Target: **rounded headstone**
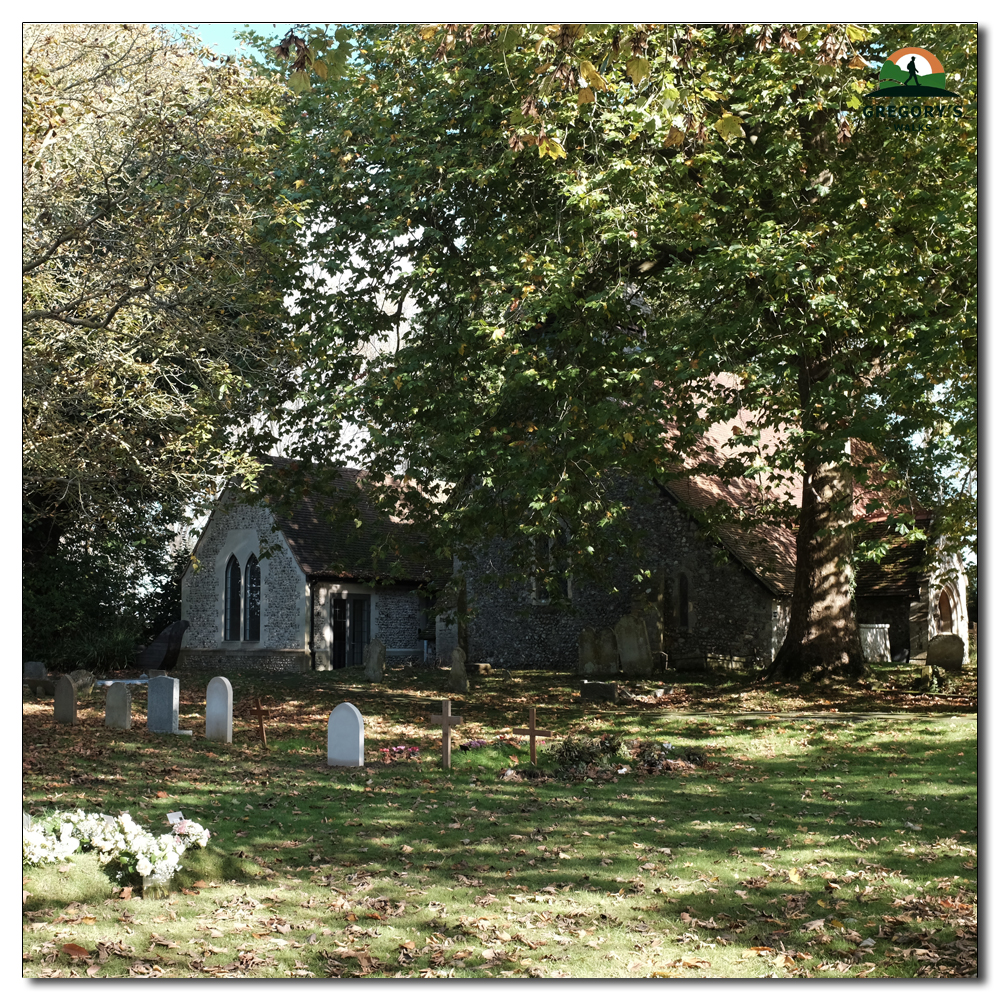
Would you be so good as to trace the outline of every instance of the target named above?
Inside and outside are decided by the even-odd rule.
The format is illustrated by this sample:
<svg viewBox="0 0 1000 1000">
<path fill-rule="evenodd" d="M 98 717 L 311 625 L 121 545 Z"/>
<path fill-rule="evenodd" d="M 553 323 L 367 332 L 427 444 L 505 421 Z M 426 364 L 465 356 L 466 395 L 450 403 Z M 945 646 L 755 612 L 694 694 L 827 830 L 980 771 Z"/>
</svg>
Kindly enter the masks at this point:
<svg viewBox="0 0 1000 1000">
<path fill-rule="evenodd" d="M 74 725 L 77 721 L 76 689 L 72 680 L 67 674 L 56 679 L 54 693 L 54 721 Z"/>
<path fill-rule="evenodd" d="M 358 709 L 352 703 L 341 703 L 331 712 L 328 722 L 328 766 L 364 766 L 364 721 Z"/>
<path fill-rule="evenodd" d="M 945 670 L 957 670 L 961 668 L 965 658 L 965 645 L 961 637 L 952 633 L 941 633 L 930 639 L 927 651 L 926 664 L 938 666 Z"/>
<path fill-rule="evenodd" d="M 232 684 L 227 678 L 219 676 L 212 679 L 207 686 L 206 699 L 206 739 L 232 744 L 233 700 Z"/>
</svg>

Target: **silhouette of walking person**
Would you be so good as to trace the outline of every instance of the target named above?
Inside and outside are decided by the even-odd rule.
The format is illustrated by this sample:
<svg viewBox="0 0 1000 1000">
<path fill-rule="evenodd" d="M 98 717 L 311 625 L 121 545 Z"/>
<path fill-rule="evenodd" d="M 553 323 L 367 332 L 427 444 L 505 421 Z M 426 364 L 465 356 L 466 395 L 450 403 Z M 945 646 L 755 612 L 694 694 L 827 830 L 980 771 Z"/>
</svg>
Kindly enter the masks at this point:
<svg viewBox="0 0 1000 1000">
<path fill-rule="evenodd" d="M 906 67 L 909 75 L 903 85 L 908 86 L 912 78 L 914 85 L 919 86 L 918 74 L 915 59 L 912 55 L 910 60 Z"/>
</svg>

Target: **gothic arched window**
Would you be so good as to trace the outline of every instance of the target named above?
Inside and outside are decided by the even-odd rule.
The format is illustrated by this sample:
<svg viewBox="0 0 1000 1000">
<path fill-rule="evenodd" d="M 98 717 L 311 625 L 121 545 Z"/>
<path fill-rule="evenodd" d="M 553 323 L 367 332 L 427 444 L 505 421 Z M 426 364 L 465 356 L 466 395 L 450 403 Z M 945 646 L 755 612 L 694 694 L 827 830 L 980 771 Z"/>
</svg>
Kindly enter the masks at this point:
<svg viewBox="0 0 1000 1000">
<path fill-rule="evenodd" d="M 261 580 L 259 563 L 256 557 L 251 554 L 248 559 L 244 575 L 244 593 L 245 597 L 244 630 L 243 638 L 248 641 L 260 641 L 260 612 Z"/>
<path fill-rule="evenodd" d="M 241 573 L 239 563 L 235 556 L 231 556 L 226 568 L 225 585 L 224 640 L 239 640 L 240 636 L 241 610 Z"/>
</svg>

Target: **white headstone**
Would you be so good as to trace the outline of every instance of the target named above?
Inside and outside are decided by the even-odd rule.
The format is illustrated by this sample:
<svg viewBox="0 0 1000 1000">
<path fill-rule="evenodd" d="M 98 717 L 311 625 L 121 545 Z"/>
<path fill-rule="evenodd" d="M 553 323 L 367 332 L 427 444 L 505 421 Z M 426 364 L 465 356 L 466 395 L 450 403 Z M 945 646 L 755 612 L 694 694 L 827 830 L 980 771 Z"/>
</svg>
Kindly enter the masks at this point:
<svg viewBox="0 0 1000 1000">
<path fill-rule="evenodd" d="M 106 694 L 105 727 L 126 730 L 130 729 L 132 724 L 131 705 L 132 697 L 131 686 L 123 683 L 117 682 L 111 685 Z"/>
<path fill-rule="evenodd" d="M 364 766 L 364 721 L 358 709 L 352 703 L 341 703 L 331 712 L 328 723 L 328 766 Z"/>
<path fill-rule="evenodd" d="M 888 663 L 891 659 L 889 640 L 889 624 L 859 624 L 858 627 L 860 635 L 863 657 L 866 663 Z"/>
<path fill-rule="evenodd" d="M 58 722 L 75 725 L 77 721 L 77 712 L 76 689 L 72 680 L 68 675 L 63 675 L 56 680 L 54 694 L 54 720 Z"/>
<path fill-rule="evenodd" d="M 161 733 L 178 733 L 179 695 L 179 679 L 166 676 L 151 677 L 148 683 L 147 728 L 150 732 Z"/>
<path fill-rule="evenodd" d="M 206 698 L 206 738 L 217 742 L 232 743 L 233 709 L 233 693 L 230 681 L 224 677 L 215 677 L 208 683 Z"/>
</svg>

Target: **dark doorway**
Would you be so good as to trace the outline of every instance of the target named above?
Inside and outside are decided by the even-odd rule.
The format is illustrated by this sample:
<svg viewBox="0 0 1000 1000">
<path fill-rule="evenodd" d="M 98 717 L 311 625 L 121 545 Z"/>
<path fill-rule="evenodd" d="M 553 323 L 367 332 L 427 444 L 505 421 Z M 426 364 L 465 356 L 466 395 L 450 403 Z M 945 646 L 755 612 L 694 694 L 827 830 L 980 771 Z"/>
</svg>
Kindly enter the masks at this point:
<svg viewBox="0 0 1000 1000">
<path fill-rule="evenodd" d="M 349 626 L 350 648 L 350 665 L 357 665 L 362 663 L 365 646 L 368 644 L 370 636 L 370 597 L 351 597 L 351 610 Z"/>
<path fill-rule="evenodd" d="M 331 603 L 331 622 L 332 634 L 331 665 L 332 669 L 340 669 L 346 666 L 347 638 L 347 599 L 340 597 L 333 597 Z"/>
</svg>

